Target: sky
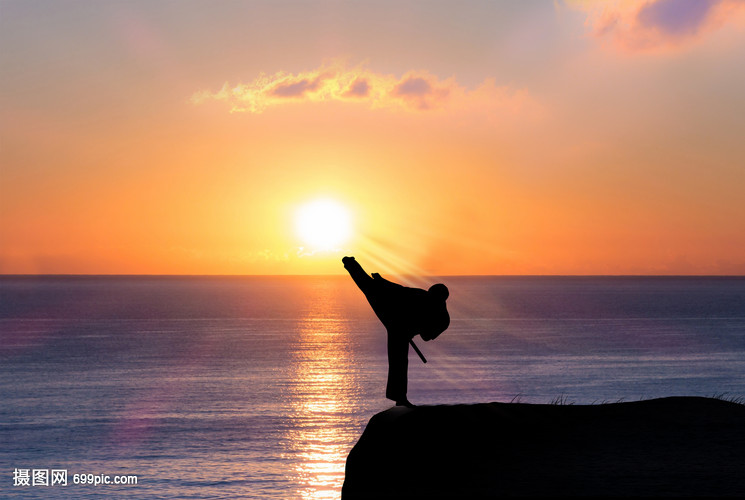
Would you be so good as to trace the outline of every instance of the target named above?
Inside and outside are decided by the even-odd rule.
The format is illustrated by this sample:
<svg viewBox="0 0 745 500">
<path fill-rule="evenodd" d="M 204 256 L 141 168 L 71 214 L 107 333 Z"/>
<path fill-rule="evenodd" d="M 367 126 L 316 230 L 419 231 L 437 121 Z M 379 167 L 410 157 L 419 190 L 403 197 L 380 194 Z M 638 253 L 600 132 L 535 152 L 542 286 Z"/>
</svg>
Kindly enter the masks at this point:
<svg viewBox="0 0 745 500">
<path fill-rule="evenodd" d="M 370 271 L 435 275 L 592 275 L 745 274 L 745 0 L 536 1 L 136 1 L 0 0 L 0 274 L 343 274 L 340 257 L 353 254 Z M 333 200 L 349 225 L 348 238 L 315 248 L 296 226 L 304 208 L 319 200 Z"/>
</svg>

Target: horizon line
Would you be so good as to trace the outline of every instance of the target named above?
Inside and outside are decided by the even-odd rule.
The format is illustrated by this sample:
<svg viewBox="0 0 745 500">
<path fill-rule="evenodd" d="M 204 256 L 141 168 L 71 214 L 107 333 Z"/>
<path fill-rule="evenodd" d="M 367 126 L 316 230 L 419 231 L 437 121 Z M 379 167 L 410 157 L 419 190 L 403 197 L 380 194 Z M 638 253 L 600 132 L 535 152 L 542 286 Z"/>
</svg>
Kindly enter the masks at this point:
<svg viewBox="0 0 745 500">
<path fill-rule="evenodd" d="M 180 278 L 191 277 L 195 278 L 224 277 L 239 278 L 262 277 L 323 277 L 346 276 L 346 273 L 300 274 L 187 274 L 165 273 L 161 274 L 149 273 L 0 273 L 0 278 L 29 277 L 169 277 Z M 672 277 L 700 277 L 745 278 L 745 274 L 457 274 L 432 274 L 415 275 L 419 276 L 456 277 L 588 277 L 647 277 L 651 278 Z M 415 276 L 411 274 L 390 274 L 397 276 Z"/>
</svg>

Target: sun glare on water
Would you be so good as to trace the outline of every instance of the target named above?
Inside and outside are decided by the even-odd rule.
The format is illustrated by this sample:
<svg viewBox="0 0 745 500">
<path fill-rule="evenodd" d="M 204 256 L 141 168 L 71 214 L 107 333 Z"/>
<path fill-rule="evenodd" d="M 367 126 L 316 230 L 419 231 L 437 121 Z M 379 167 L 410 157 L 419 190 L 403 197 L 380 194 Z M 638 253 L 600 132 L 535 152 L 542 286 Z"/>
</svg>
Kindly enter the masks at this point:
<svg viewBox="0 0 745 500">
<path fill-rule="evenodd" d="M 313 250 L 328 250 L 337 249 L 350 239 L 352 232 L 352 224 L 350 212 L 344 205 L 332 199 L 323 198 L 310 201 L 300 206 L 295 215 L 295 229 L 298 236 L 305 246 Z"/>
</svg>

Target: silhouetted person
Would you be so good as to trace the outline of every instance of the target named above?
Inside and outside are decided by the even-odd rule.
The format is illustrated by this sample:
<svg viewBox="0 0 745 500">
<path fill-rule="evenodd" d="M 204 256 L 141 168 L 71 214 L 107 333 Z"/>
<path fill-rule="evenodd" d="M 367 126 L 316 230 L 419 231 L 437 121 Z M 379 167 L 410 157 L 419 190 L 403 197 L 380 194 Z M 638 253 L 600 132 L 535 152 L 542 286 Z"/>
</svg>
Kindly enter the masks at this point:
<svg viewBox="0 0 745 500">
<path fill-rule="evenodd" d="M 448 327 L 450 320 L 446 305 L 449 292 L 445 284 L 435 284 L 426 291 L 422 289 L 406 287 L 386 280 L 374 272 L 370 277 L 353 257 L 344 257 L 342 261 L 345 268 L 367 299 L 375 313 L 387 330 L 388 377 L 386 389 L 386 397 L 394 401 L 399 406 L 413 406 L 407 399 L 408 346 L 414 336 L 418 334 L 426 341 L 434 339 Z"/>
</svg>

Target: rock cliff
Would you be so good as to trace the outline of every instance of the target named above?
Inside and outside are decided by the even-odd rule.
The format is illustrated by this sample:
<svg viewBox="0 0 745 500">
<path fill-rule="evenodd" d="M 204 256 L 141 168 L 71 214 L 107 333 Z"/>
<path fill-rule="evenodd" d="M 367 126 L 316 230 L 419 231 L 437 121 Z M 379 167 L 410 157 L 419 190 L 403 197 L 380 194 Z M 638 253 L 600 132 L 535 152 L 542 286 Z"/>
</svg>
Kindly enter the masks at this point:
<svg viewBox="0 0 745 500">
<path fill-rule="evenodd" d="M 407 498 L 488 498 L 502 496 L 592 496 L 625 495 L 636 496 L 745 495 L 745 406 L 717 399 L 690 397 L 672 397 L 638 402 L 591 405 L 538 405 L 514 403 L 492 403 L 465 405 L 395 407 L 375 415 L 348 456 L 342 500 Z"/>
</svg>

